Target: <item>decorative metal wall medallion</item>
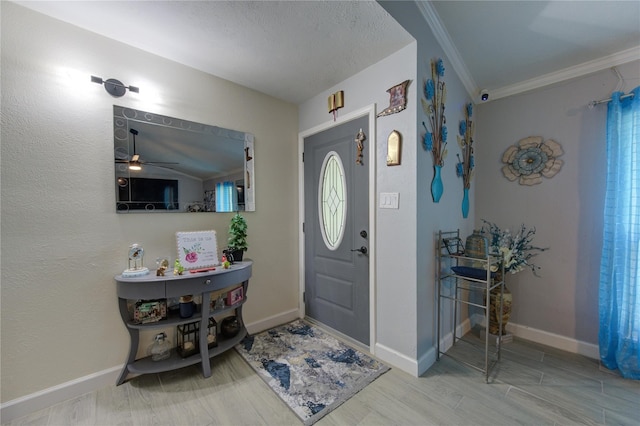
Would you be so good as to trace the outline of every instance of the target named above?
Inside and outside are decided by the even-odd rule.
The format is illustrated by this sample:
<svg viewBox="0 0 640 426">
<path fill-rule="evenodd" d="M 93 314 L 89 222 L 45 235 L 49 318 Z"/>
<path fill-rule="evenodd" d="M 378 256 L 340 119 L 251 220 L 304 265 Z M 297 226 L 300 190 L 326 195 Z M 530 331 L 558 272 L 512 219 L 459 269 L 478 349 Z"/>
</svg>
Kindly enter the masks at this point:
<svg viewBox="0 0 640 426">
<path fill-rule="evenodd" d="M 560 144 L 552 139 L 543 142 L 542 136 L 532 136 L 520 140 L 518 144 L 510 146 L 504 153 L 502 157 L 502 162 L 506 164 L 502 168 L 503 175 L 510 181 L 514 181 L 519 178 L 519 184 L 530 186 L 542 183 L 542 177 L 550 178 L 556 175 L 563 165 L 563 160 L 558 159 L 564 152 Z"/>
</svg>

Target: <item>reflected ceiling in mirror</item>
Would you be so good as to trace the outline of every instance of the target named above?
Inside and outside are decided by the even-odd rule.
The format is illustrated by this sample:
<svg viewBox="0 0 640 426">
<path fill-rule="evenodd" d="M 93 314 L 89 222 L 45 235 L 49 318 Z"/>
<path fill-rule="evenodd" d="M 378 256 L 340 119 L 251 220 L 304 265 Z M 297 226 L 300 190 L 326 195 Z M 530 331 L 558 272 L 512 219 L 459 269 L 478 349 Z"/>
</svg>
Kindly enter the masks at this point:
<svg viewBox="0 0 640 426">
<path fill-rule="evenodd" d="M 254 142 L 252 134 L 218 127 L 114 105 L 114 151 L 116 211 L 120 213 L 147 212 L 186 212 L 255 211 Z"/>
</svg>

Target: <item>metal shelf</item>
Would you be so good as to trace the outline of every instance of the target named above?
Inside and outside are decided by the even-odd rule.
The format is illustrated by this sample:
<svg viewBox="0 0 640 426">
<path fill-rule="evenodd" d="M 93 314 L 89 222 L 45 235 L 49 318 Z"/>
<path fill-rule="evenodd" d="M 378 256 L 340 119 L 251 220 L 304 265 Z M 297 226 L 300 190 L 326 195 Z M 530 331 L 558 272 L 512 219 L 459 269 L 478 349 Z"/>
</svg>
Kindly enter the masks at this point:
<svg viewBox="0 0 640 426">
<path fill-rule="evenodd" d="M 450 253 L 451 241 L 461 241 L 459 229 L 455 231 L 439 231 L 436 246 L 437 265 L 436 270 L 437 314 L 437 357 L 438 361 L 442 355 L 446 355 L 468 366 L 484 373 L 486 382 L 488 382 L 490 373 L 501 357 L 501 342 L 499 338 L 496 343 L 496 350 L 492 352 L 489 348 L 490 335 L 485 331 L 484 345 L 480 346 L 465 341 L 457 336 L 458 316 L 459 305 L 478 307 L 484 311 L 485 323 L 488 329 L 490 310 L 490 294 L 492 290 L 500 288 L 500 313 L 502 309 L 504 289 L 504 280 L 497 281 L 491 278 L 489 271 L 485 279 L 470 277 L 457 274 L 450 269 L 453 263 L 458 267 L 462 263 L 477 264 L 480 269 L 490 270 L 491 266 L 500 264 L 500 258 L 490 255 L 482 259 L 466 256 L 461 252 Z M 443 324 L 442 317 L 444 301 L 450 302 L 453 312 L 453 326 L 451 331 L 452 337 L 452 346 L 463 343 L 483 353 L 483 367 L 479 367 L 441 349 L 441 341 L 443 337 Z M 472 293 L 482 295 L 483 304 L 469 300 Z M 453 281 L 452 292 L 443 292 L 443 287 L 445 283 Z M 502 335 L 502 315 L 498 315 L 499 329 Z M 500 275 L 504 278 L 504 269 Z"/>
</svg>

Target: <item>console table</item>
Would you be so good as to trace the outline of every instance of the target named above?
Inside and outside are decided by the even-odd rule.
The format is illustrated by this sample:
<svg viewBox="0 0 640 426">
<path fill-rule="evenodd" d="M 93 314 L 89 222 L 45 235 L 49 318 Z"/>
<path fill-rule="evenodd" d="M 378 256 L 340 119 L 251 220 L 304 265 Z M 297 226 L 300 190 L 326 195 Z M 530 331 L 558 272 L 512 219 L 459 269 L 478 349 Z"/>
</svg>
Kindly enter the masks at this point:
<svg viewBox="0 0 640 426">
<path fill-rule="evenodd" d="M 176 369 L 195 364 L 201 363 L 204 377 L 211 377 L 210 358 L 231 349 L 243 339 L 247 333 L 242 317 L 242 306 L 247 300 L 248 283 L 252 273 L 252 261 L 235 262 L 228 270 L 218 267 L 212 271 L 193 273 L 185 271 L 183 275 L 174 276 L 170 270 L 163 276 L 148 275 L 137 277 L 124 277 L 120 275 L 115 276 L 120 313 L 123 321 L 130 335 L 130 349 L 122 371 L 117 381 L 117 385 L 123 384 L 129 373 L 140 374 L 156 373 Z M 159 361 L 152 361 L 150 356 L 136 359 L 139 343 L 140 330 L 165 329 L 199 320 L 199 352 L 184 359 L 173 350 L 170 358 Z M 180 318 L 178 313 L 168 314 L 166 319 L 156 322 L 141 324 L 134 322 L 128 308 L 128 301 L 174 298 L 189 294 L 202 296 L 201 309 L 189 318 Z M 215 316 L 225 316 L 233 310 L 241 325 L 241 330 L 235 337 L 226 339 L 218 335 L 218 346 L 208 349 L 207 337 L 208 319 Z M 240 302 L 222 309 L 212 310 L 210 306 L 210 296 L 212 292 L 242 284 L 245 297 Z"/>
</svg>

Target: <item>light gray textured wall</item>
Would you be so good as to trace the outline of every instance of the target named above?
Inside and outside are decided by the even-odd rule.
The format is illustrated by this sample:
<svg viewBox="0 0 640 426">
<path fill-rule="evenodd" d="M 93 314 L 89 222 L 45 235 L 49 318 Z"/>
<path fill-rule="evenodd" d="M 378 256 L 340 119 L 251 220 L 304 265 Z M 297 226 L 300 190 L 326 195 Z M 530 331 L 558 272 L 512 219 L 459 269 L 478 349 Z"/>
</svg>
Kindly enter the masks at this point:
<svg viewBox="0 0 640 426">
<path fill-rule="evenodd" d="M 414 91 L 416 47 L 414 42 L 401 50 L 300 105 L 299 112 L 301 132 L 332 120 L 326 109 L 328 94 L 344 89 L 345 107 L 338 112 L 341 116 L 375 103 L 379 112 L 389 105 L 389 94 L 385 91 L 407 79 L 412 80 L 406 109 L 396 114 L 378 118 L 376 122 L 376 136 L 365 141 L 365 159 L 369 149 L 375 149 L 376 155 L 375 174 L 376 195 L 382 192 L 396 192 L 400 193 L 399 210 L 376 209 L 376 223 L 369 226 L 376 231 L 376 289 L 377 299 L 376 308 L 377 344 L 387 352 L 394 351 L 399 354 L 394 363 L 409 370 L 415 369 L 416 311 L 412 301 L 416 292 L 415 221 L 416 197 L 415 191 L 416 153 L 414 126 L 416 99 Z M 386 167 L 387 137 L 395 129 L 403 136 L 402 166 Z M 398 255 L 407 252 L 408 256 Z"/>
<path fill-rule="evenodd" d="M 253 133 L 255 137 L 257 211 L 245 213 L 249 228 L 249 256 L 256 260 L 244 319 L 250 323 L 298 308 L 297 265 L 297 171 L 296 167 L 297 107 L 52 19 L 8 2 L 1 2 L 1 85 L 2 89 L 1 162 L 1 269 L 2 403 L 75 379 L 122 365 L 128 352 L 129 338 L 119 316 L 113 277 L 127 267 L 127 246 L 136 241 L 146 248 L 145 264 L 152 267 L 156 256 L 175 255 L 175 232 L 217 229 L 219 248 L 225 247 L 230 214 L 156 214 L 116 215 L 114 205 L 113 133 L 112 110 L 113 103 L 138 109 Z M 114 99 L 100 86 L 89 81 L 91 74 L 139 86 L 141 92 Z"/>
<path fill-rule="evenodd" d="M 416 80 L 411 84 L 411 89 L 417 97 L 416 115 L 413 117 L 415 129 L 412 143 L 416 158 L 416 170 L 414 182 L 416 201 L 414 238 L 416 242 L 416 290 L 415 294 L 416 316 L 416 353 L 419 374 L 435 361 L 436 329 L 436 298 L 435 279 L 436 263 L 434 247 L 438 230 L 459 230 L 463 239 L 472 232 L 474 218 L 472 210 L 467 219 L 462 218 L 461 206 L 463 191 L 462 179 L 456 176 L 455 167 L 457 162 L 456 153 L 460 152 L 456 138 L 459 120 L 463 119 L 464 107 L 470 100 L 462 84 L 426 22 L 421 12 L 414 2 L 379 2 L 417 41 Z M 442 174 L 444 193 L 439 203 L 433 203 L 430 186 L 434 175 L 432 155 L 423 148 L 422 139 L 425 132 L 422 122 L 427 120 L 421 105 L 426 80 L 431 77 L 431 60 L 442 58 L 445 66 L 444 79 L 447 89 L 446 109 L 445 113 L 448 129 L 448 155 L 445 160 Z M 471 206 L 474 202 L 476 182 L 472 182 L 470 193 Z M 448 321 L 451 315 L 443 314 L 444 321 Z M 467 314 L 465 309 L 462 314 L 463 319 Z M 444 327 L 445 334 L 450 328 Z"/>
<path fill-rule="evenodd" d="M 582 344 L 598 344 L 598 285 L 601 254 L 606 163 L 605 138 L 606 104 L 590 109 L 586 105 L 591 101 L 609 97 L 618 82 L 612 71 L 606 70 L 594 74 L 527 93 L 486 103 L 478 107 L 477 134 L 478 144 L 477 157 L 476 218 L 495 222 L 504 228 L 516 229 L 521 223 L 538 228 L 534 243 L 551 248 L 533 260 L 542 268 L 539 279 L 527 272 L 507 276 L 507 284 L 514 295 L 512 323 L 544 333 L 560 336 L 574 342 L 576 347 Z M 501 157 L 507 147 L 528 136 L 540 136 L 558 141 L 564 147 L 564 166 L 556 176 L 530 188 L 506 180 L 501 173 Z M 640 63 L 636 61 L 618 67 L 626 82 L 625 87 L 627 91 L 640 84 Z"/>
<path fill-rule="evenodd" d="M 387 89 L 410 78 L 408 107 L 405 111 L 376 119 L 377 139 L 376 192 L 400 192 L 400 210 L 376 209 L 377 250 L 376 303 L 377 355 L 414 374 L 421 374 L 435 359 L 435 238 L 440 229 L 453 230 L 460 229 L 463 237 L 471 233 L 473 225 L 473 211 L 468 219 L 463 219 L 461 211 L 462 181 L 455 173 L 456 154 L 459 150 L 456 140 L 458 123 L 463 117 L 464 105 L 470 101 L 461 83 L 414 3 L 404 2 L 379 2 L 409 32 L 416 38 L 417 42 L 317 96 L 300 107 L 300 131 L 305 130 L 321 123 L 322 114 L 326 114 L 326 97 L 335 90 L 345 90 L 345 103 L 353 110 L 375 102 L 379 112 L 389 104 Z M 448 89 L 446 118 L 449 125 L 449 154 L 443 169 L 444 194 L 438 205 L 432 201 L 430 187 L 434 172 L 431 154 L 422 148 L 424 114 L 421 105 L 424 83 L 430 74 L 430 59 L 442 57 L 447 68 L 445 79 Z M 386 167 L 386 139 L 393 129 L 399 130 L 403 137 L 402 166 Z M 474 183 L 471 190 L 471 203 L 474 197 Z"/>
</svg>

